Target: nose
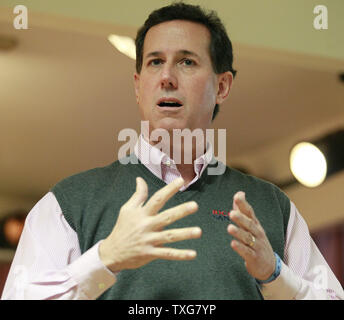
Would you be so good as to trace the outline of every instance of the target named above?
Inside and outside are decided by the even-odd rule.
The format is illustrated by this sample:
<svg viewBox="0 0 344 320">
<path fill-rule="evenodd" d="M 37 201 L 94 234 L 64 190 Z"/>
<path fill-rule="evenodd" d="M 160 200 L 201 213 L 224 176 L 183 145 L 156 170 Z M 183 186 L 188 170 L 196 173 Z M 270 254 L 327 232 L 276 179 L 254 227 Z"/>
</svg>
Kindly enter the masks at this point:
<svg viewBox="0 0 344 320">
<path fill-rule="evenodd" d="M 161 88 L 164 89 L 177 89 L 178 85 L 178 83 L 174 68 L 170 65 L 166 63 L 165 65 L 164 63 L 164 68 L 162 69 L 161 78 L 160 83 L 161 81 Z"/>
</svg>

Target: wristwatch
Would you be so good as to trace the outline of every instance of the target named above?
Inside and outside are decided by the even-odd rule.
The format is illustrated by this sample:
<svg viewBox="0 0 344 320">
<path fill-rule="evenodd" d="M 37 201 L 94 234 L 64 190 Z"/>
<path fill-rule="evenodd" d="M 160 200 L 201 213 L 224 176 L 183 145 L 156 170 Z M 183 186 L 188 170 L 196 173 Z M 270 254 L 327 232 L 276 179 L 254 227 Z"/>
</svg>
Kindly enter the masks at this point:
<svg viewBox="0 0 344 320">
<path fill-rule="evenodd" d="M 275 270 L 271 276 L 268 279 L 264 280 L 260 280 L 256 279 L 256 281 L 260 284 L 264 284 L 269 283 L 276 279 L 280 274 L 281 270 L 281 260 L 277 253 L 274 253 L 274 254 L 276 258 Z"/>
</svg>

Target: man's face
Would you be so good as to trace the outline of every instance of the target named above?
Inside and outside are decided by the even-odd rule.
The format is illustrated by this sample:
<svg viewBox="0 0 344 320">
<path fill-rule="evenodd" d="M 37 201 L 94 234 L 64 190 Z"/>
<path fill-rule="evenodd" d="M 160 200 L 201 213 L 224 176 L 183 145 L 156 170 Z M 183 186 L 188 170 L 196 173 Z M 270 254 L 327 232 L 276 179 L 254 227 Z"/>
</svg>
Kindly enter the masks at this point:
<svg viewBox="0 0 344 320">
<path fill-rule="evenodd" d="M 156 25 L 147 32 L 144 43 L 142 68 L 140 74 L 135 74 L 135 89 L 141 115 L 141 119 L 149 121 L 150 132 L 157 128 L 163 128 L 167 130 L 188 128 L 192 130 L 198 128 L 205 129 L 210 127 L 214 107 L 216 103 L 221 103 L 228 94 L 232 78 L 231 73 L 227 72 L 223 81 L 224 74 L 216 75 L 213 70 L 209 52 L 210 34 L 205 26 L 193 22 L 181 20 L 173 20 Z"/>
</svg>

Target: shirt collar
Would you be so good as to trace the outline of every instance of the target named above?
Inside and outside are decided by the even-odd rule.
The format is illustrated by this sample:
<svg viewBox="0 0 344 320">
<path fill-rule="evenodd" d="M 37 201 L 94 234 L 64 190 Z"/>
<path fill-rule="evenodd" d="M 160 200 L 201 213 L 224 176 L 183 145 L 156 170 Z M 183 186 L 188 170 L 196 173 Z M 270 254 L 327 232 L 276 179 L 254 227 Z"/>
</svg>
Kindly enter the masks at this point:
<svg viewBox="0 0 344 320">
<path fill-rule="evenodd" d="M 148 169 L 162 179 L 162 171 L 161 166 L 164 165 L 175 167 L 174 161 L 168 155 L 157 148 L 148 143 L 141 133 L 136 144 L 135 143 L 134 151 L 136 156 Z M 194 169 L 196 176 L 200 177 L 208 165 L 211 161 L 213 157 L 213 148 L 211 143 L 207 142 L 206 148 L 206 152 L 194 161 Z"/>
</svg>

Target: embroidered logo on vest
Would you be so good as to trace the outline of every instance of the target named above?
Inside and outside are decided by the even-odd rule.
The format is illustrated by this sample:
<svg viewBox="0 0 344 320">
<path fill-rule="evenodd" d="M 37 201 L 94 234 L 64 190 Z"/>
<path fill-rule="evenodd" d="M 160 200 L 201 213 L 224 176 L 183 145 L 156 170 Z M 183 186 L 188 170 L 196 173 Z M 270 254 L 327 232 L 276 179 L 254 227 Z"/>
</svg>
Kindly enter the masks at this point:
<svg viewBox="0 0 344 320">
<path fill-rule="evenodd" d="M 218 220 L 225 220 L 230 221 L 229 214 L 230 216 L 230 211 L 224 210 L 217 210 L 213 209 L 212 212 L 212 217 Z"/>
</svg>

